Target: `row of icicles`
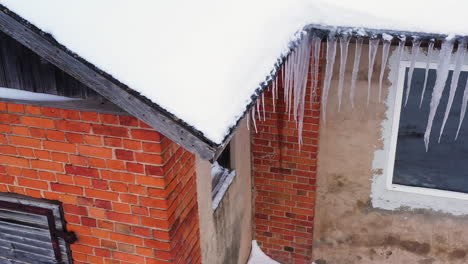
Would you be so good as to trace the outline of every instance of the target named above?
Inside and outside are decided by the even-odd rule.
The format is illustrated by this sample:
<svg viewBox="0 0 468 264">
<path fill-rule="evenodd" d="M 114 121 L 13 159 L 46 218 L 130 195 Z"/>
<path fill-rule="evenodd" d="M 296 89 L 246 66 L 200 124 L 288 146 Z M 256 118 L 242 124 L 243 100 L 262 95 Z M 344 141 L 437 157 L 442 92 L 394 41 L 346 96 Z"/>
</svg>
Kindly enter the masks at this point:
<svg viewBox="0 0 468 264">
<path fill-rule="evenodd" d="M 306 90 L 308 77 L 312 76 L 310 102 L 316 101 L 318 85 L 319 65 L 322 36 L 317 34 L 309 34 L 304 31 L 303 36 L 281 67 L 281 71 L 275 73 L 276 77 L 271 80 L 271 85 L 267 87 L 272 90 L 273 102 L 273 111 L 275 111 L 275 103 L 278 98 L 278 86 L 279 73 L 281 73 L 282 87 L 284 87 L 284 99 L 288 116 L 296 121 L 298 132 L 298 144 L 302 144 L 302 133 Z M 344 87 L 344 78 L 351 35 L 345 32 L 337 36 L 335 31 L 328 35 L 326 42 L 326 62 L 322 88 L 322 108 L 323 122 L 326 122 L 326 109 L 336 55 L 337 44 L 339 41 L 340 51 L 340 61 L 338 87 L 338 110 L 341 106 Z M 448 37 L 442 42 L 437 69 L 437 76 L 430 103 L 430 110 L 424 140 L 427 152 L 433 122 L 448 76 L 455 39 Z M 455 66 L 453 76 L 451 81 L 448 102 L 439 136 L 439 143 L 452 105 L 466 52 L 467 44 L 465 39 L 460 39 L 454 61 Z M 349 97 L 351 105 L 354 108 L 354 99 L 363 43 L 363 37 L 357 37 L 356 42 Z M 369 37 L 367 104 L 369 104 L 371 89 L 371 83 L 377 51 L 379 47 L 380 39 L 375 36 Z M 421 50 L 421 39 L 412 36 L 411 59 L 404 102 L 406 106 L 409 97 L 414 69 L 417 57 Z M 378 94 L 379 102 L 381 101 L 382 85 L 391 44 L 394 37 L 384 33 L 382 37 L 382 60 L 379 77 L 379 85 Z M 257 100 L 255 106 L 251 108 L 250 116 L 252 119 L 255 130 L 257 133 L 256 117 L 260 120 L 266 121 L 264 92 Z M 420 101 L 420 108 L 422 103 L 427 84 L 429 68 L 434 52 L 435 39 L 430 39 L 428 47 L 424 83 Z M 457 138 L 465 115 L 468 101 L 468 81 L 464 91 L 458 128 L 455 139 Z M 407 38 L 401 35 L 398 39 L 398 46 L 396 50 L 397 60 L 400 64 Z M 395 75 L 391 76 L 392 83 L 396 84 L 398 80 L 398 71 L 393 71 Z M 312 57 L 312 65 L 309 63 Z"/>
</svg>

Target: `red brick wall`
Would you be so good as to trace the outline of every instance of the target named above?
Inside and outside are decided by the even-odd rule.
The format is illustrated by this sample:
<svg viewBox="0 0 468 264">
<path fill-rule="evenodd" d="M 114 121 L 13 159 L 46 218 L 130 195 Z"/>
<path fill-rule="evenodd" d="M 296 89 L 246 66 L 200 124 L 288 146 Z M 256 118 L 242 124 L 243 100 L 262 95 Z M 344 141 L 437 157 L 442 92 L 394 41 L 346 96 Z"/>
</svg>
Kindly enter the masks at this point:
<svg viewBox="0 0 468 264">
<path fill-rule="evenodd" d="M 303 135 L 303 144 L 300 151 L 298 143 L 296 123 L 287 116 L 285 103 L 283 99 L 283 88 L 279 86 L 279 98 L 276 102 L 276 112 L 273 111 L 272 102 L 272 92 L 265 92 L 266 110 L 266 121 L 257 120 L 258 134 L 252 129 L 253 166 L 255 211 L 254 218 L 254 235 L 263 251 L 272 258 L 283 263 L 311 264 L 315 195 L 315 188 L 319 123 L 320 115 L 320 103 L 310 101 L 310 90 L 307 91 Z"/>
<path fill-rule="evenodd" d="M 110 263 L 114 264 L 155 263 L 200 263 L 200 254 L 194 156 L 137 119 L 129 117 L 15 104 L 0 103 L 0 192 L 10 192 L 62 202 L 68 230 L 77 233 L 78 241 L 71 246 L 74 263 Z"/>
</svg>

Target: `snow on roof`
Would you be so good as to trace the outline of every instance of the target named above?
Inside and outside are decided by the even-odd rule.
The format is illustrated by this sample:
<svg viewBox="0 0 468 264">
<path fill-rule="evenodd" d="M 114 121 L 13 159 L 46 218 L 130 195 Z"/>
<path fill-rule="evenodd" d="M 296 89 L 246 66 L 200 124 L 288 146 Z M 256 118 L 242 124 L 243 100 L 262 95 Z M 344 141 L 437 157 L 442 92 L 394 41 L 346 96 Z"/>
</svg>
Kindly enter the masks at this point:
<svg viewBox="0 0 468 264">
<path fill-rule="evenodd" d="M 140 0 L 135 1 L 121 0 L 82 0 L 78 1 L 52 0 L 33 1 L 27 0 L 0 0 L 2 4 L 44 31 L 49 33 L 60 43 L 131 88 L 137 91 L 198 130 L 215 143 L 221 143 L 235 124 L 241 118 L 255 91 L 270 73 L 278 58 L 288 50 L 288 44 L 297 37 L 296 33 L 309 24 L 359 27 L 447 34 L 451 33 L 468 35 L 468 29 L 462 21 L 468 4 L 453 0 L 439 1 L 408 1 L 398 0 L 388 1 L 342 0 L 248 0 L 226 1 L 207 0 L 195 1 L 184 0 L 164 1 Z"/>
<path fill-rule="evenodd" d="M 43 93 L 39 93 L 26 91 L 15 89 L 0 87 L 0 99 L 23 100 L 33 101 L 48 102 L 60 102 L 73 101 L 77 101 L 81 100 L 81 99 L 62 96 L 54 95 Z"/>
</svg>

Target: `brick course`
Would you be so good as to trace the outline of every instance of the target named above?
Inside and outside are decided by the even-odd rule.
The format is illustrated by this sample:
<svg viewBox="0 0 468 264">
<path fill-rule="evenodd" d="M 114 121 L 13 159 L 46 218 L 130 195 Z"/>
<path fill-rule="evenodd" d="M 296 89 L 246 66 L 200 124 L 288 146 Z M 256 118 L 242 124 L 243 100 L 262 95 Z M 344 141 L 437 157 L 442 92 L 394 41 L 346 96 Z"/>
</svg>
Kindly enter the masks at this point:
<svg viewBox="0 0 468 264">
<path fill-rule="evenodd" d="M 314 216 L 317 155 L 317 149 L 319 137 L 320 103 L 310 101 L 310 88 L 308 88 L 306 96 L 303 135 L 303 146 L 298 145 L 298 132 L 296 124 L 286 113 L 286 105 L 283 99 L 283 89 L 280 79 L 279 97 L 276 101 L 276 111 L 273 111 L 273 103 L 272 90 L 265 92 L 265 103 L 266 121 L 256 119 L 258 134 L 251 124 L 252 138 L 252 157 L 254 184 L 254 235 L 263 251 L 272 258 L 282 263 L 310 264 L 312 260 L 312 240 Z M 310 87 L 311 80 L 309 78 L 307 87 Z"/>
<path fill-rule="evenodd" d="M 200 253 L 195 168 L 195 156 L 134 117 L 24 105 L 0 102 L 0 192 L 11 192 L 34 197 L 62 201 L 68 230 L 77 233 L 78 241 L 71 246 L 74 263 L 106 263 L 119 264 L 142 263 L 148 264 L 165 263 L 201 263 Z"/>
</svg>

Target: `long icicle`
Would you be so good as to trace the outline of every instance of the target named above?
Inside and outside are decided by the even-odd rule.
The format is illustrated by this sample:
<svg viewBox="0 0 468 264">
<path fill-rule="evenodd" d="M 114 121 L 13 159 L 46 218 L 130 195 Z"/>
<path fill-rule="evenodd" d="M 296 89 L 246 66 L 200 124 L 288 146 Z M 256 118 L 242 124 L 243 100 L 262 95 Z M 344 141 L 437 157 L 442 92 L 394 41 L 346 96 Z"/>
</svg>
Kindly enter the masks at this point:
<svg viewBox="0 0 468 264">
<path fill-rule="evenodd" d="M 302 92 L 300 101 L 299 105 L 298 122 L 298 140 L 299 148 L 300 150 L 303 142 L 302 136 L 303 126 L 305 107 L 305 101 L 309 71 L 311 52 L 311 39 L 308 37 L 304 42 L 304 51 L 302 64 L 304 66 L 301 78 L 302 78 Z"/>
<path fill-rule="evenodd" d="M 336 54 L 336 38 L 333 31 L 328 36 L 327 40 L 326 57 L 326 65 L 324 81 L 322 95 L 322 106 L 323 120 L 325 124 L 326 122 L 326 112 L 327 102 L 331 81 Z"/>
<path fill-rule="evenodd" d="M 247 128 L 250 132 L 250 121 L 251 123 L 250 118 L 250 111 L 247 111 L 246 116 L 247 124 Z"/>
<path fill-rule="evenodd" d="M 444 90 L 449 71 L 449 67 L 451 59 L 451 55 L 453 48 L 453 39 L 448 37 L 443 43 L 440 51 L 439 58 L 439 62 L 437 70 L 437 75 L 436 82 L 434 86 L 431 99 L 429 116 L 427 125 L 426 130 L 424 136 L 424 140 L 426 151 L 428 151 L 430 136 L 432 128 L 433 122 L 437 109 Z"/>
<path fill-rule="evenodd" d="M 467 83 L 466 83 L 463 96 L 461 109 L 459 123 L 456 134 L 455 139 L 456 140 L 457 140 L 459 133 L 461 127 L 464 120 L 464 117 L 466 112 L 468 100 L 468 80 Z"/>
<path fill-rule="evenodd" d="M 272 84 L 272 100 L 273 108 L 273 112 L 275 112 L 276 108 L 275 110 L 276 100 L 276 91 L 277 79 L 279 78 L 278 75 L 280 73 L 277 73 L 277 74 L 274 80 L 273 79 L 271 86 Z"/>
<path fill-rule="evenodd" d="M 257 110 L 258 120 L 260 121 L 262 120 L 261 116 L 260 105 L 260 98 L 257 98 L 256 105 L 256 109 L 257 107 L 256 112 Z"/>
<path fill-rule="evenodd" d="M 377 52 L 379 43 L 379 39 L 375 37 L 375 38 L 370 37 L 369 42 L 369 56 L 368 75 L 368 80 L 367 99 L 367 105 L 369 105 L 371 90 L 371 84 L 375 59 Z"/>
<path fill-rule="evenodd" d="M 258 133 L 257 126 L 256 127 L 255 112 L 255 106 L 252 106 L 251 115 L 255 130 L 256 133 Z"/>
<path fill-rule="evenodd" d="M 465 40 L 464 39 L 462 43 L 461 41 L 458 45 L 457 51 L 455 55 L 455 67 L 453 73 L 449 92 L 449 96 L 444 117 L 439 136 L 438 142 L 440 143 L 441 137 L 443 133 L 447 119 L 451 109 L 457 88 L 460 75 L 461 69 L 463 65 L 466 52 L 466 49 L 467 45 Z"/>
<path fill-rule="evenodd" d="M 265 105 L 265 98 L 264 93 L 263 91 L 261 100 L 262 102 L 263 117 L 263 121 L 266 121 Z"/>
<path fill-rule="evenodd" d="M 383 33 L 385 34 L 382 34 L 383 43 L 382 48 L 382 59 L 380 72 L 379 81 L 379 104 L 381 101 L 381 97 L 383 81 L 384 76 L 387 63 L 392 39 L 393 39 L 393 36 Z"/>
<path fill-rule="evenodd" d="M 411 51 L 411 55 L 410 68 L 408 74 L 406 91 L 405 106 L 407 105 L 408 100 L 411 88 L 412 80 L 416 61 L 419 54 L 420 47 L 421 41 L 417 37 L 413 37 L 413 43 Z"/>
<path fill-rule="evenodd" d="M 348 50 L 350 39 L 350 37 L 348 33 L 344 33 L 340 38 L 340 66 L 339 73 L 338 94 L 338 111 L 340 111 L 342 99 L 342 97 L 344 85 L 346 62 L 347 62 Z"/>
<path fill-rule="evenodd" d="M 427 85 L 428 78 L 429 68 L 432 58 L 435 41 L 435 39 L 431 39 L 429 43 L 428 50 L 427 60 L 426 61 L 425 76 L 423 88 L 421 95 L 420 101 L 419 108 L 421 108 L 423 101 L 425 92 Z"/>
<path fill-rule="evenodd" d="M 293 116 L 297 126 L 298 116 L 298 112 L 300 96 L 303 82 L 302 81 L 303 70 L 304 68 L 303 62 L 305 55 L 304 53 L 305 51 L 304 43 L 308 43 L 304 40 L 308 37 L 306 36 L 305 35 L 299 44 L 297 48 L 297 56 L 296 65 L 294 73 L 294 88 L 293 96 L 294 94 L 293 107 Z"/>
<path fill-rule="evenodd" d="M 315 101 L 317 94 L 318 83 L 319 71 L 319 66 L 321 47 L 322 37 L 318 35 L 314 35 L 312 40 L 313 44 L 313 50 L 314 48 L 313 55 L 313 81 L 312 90 L 310 94 L 310 101 L 313 102 Z"/>
<path fill-rule="evenodd" d="M 399 70 L 394 71 L 394 73 L 392 77 L 392 82 L 395 86 L 396 85 L 398 84 L 399 76 L 399 71 L 403 54 L 406 41 L 406 37 L 404 36 L 399 36 L 399 44 L 397 50 L 397 69 Z"/>
<path fill-rule="evenodd" d="M 350 100 L 352 108 L 354 108 L 354 99 L 355 95 L 356 85 L 358 74 L 360 61 L 362 48 L 363 43 L 363 39 L 359 37 L 356 40 L 355 54 L 354 59 L 352 75 L 351 79 L 350 96 Z"/>
</svg>

